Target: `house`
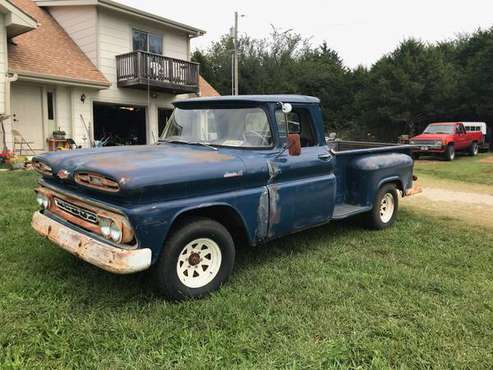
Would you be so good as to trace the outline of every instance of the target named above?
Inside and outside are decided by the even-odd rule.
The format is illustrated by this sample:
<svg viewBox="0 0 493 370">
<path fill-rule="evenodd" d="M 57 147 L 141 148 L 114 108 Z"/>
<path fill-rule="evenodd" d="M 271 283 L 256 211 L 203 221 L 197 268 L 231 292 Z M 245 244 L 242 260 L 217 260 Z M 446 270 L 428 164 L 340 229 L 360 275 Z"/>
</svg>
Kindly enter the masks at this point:
<svg viewBox="0 0 493 370">
<path fill-rule="evenodd" d="M 0 0 L 0 10 L 4 15 L 0 25 L 0 73 L 5 81 L 0 82 L 0 114 L 7 118 L 4 123 L 7 146 L 12 149 L 14 138 L 11 134 L 12 130 L 19 132 L 36 152 L 46 151 L 53 131 L 62 130 L 79 145 L 87 148 L 93 140 L 109 139 L 110 144 L 142 144 L 156 142 L 172 109 L 171 101 L 192 95 L 219 95 L 199 74 L 199 64 L 190 61 L 190 39 L 205 34 L 202 30 L 108 0 Z"/>
</svg>

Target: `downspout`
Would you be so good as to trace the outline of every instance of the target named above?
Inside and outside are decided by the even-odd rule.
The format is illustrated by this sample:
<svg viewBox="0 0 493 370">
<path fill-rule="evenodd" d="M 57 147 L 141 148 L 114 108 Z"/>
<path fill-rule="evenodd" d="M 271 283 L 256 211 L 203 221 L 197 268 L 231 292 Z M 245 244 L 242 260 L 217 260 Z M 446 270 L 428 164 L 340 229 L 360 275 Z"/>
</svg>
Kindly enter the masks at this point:
<svg viewBox="0 0 493 370">
<path fill-rule="evenodd" d="M 6 135 L 4 121 L 10 118 L 11 112 L 11 83 L 17 81 L 18 77 L 17 73 L 6 73 L 5 84 L 5 114 L 0 115 L 2 135 L 2 151 L 6 152 L 9 149 L 7 148 Z"/>
<path fill-rule="evenodd" d="M 11 111 L 11 83 L 17 81 L 18 77 L 17 73 L 7 73 L 6 76 L 6 84 L 5 89 L 6 97 L 5 101 L 6 109 L 5 108 L 6 114 L 10 115 Z"/>
</svg>

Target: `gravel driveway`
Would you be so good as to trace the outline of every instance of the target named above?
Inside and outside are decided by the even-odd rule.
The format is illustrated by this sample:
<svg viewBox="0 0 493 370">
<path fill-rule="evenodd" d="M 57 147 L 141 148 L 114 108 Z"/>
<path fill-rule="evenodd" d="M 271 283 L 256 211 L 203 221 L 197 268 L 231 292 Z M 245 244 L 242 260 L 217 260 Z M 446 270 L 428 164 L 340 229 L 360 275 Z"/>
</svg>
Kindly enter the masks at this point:
<svg viewBox="0 0 493 370">
<path fill-rule="evenodd" d="M 414 196 L 403 199 L 401 204 L 405 208 L 415 209 L 421 212 L 437 216 L 446 217 L 466 222 L 472 225 L 478 225 L 493 229 L 493 186 L 481 185 L 445 180 L 439 180 L 429 177 L 425 177 L 421 176 L 418 182 L 423 189 L 423 192 Z"/>
</svg>

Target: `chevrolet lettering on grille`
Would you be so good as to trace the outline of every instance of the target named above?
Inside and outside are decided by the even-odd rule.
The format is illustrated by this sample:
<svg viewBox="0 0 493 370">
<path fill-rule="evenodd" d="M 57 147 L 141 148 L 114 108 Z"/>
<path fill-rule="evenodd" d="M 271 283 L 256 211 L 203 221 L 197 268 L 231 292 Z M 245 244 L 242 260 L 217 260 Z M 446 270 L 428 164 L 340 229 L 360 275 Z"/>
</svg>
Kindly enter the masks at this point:
<svg viewBox="0 0 493 370">
<path fill-rule="evenodd" d="M 86 221 L 94 224 L 98 224 L 98 219 L 96 214 L 92 212 L 69 203 L 58 198 L 55 198 L 55 202 L 56 206 L 62 210 Z"/>
</svg>

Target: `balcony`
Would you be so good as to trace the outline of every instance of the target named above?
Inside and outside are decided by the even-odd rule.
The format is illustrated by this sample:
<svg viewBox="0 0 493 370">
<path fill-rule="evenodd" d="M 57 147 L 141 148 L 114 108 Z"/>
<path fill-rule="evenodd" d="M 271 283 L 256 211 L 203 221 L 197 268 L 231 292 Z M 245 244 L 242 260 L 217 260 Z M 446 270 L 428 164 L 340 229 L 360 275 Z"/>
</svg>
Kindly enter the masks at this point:
<svg viewBox="0 0 493 370">
<path fill-rule="evenodd" d="M 139 51 L 136 51 L 125 54 L 116 56 L 117 78 L 117 86 L 123 88 L 133 88 L 146 90 L 166 92 L 174 94 L 195 93 L 199 93 L 199 64 L 151 53 Z"/>
</svg>

